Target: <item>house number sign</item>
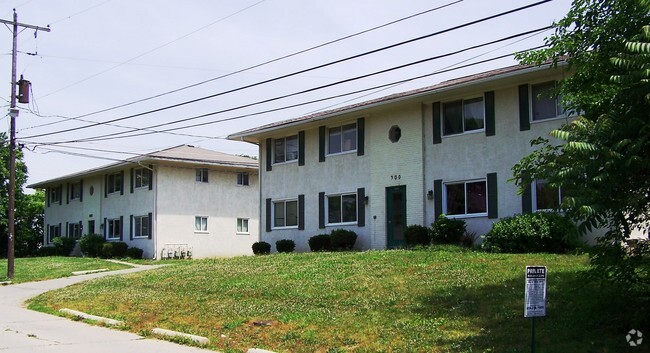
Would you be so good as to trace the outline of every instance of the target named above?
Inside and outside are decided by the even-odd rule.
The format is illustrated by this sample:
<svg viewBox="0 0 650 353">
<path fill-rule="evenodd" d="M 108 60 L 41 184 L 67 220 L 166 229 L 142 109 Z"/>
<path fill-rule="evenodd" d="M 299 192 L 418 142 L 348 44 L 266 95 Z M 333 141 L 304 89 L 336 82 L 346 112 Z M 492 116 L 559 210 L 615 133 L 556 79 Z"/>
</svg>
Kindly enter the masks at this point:
<svg viewBox="0 0 650 353">
<path fill-rule="evenodd" d="M 391 180 L 401 180 L 401 175 L 397 174 L 396 175 L 392 175 L 390 176 Z"/>
</svg>

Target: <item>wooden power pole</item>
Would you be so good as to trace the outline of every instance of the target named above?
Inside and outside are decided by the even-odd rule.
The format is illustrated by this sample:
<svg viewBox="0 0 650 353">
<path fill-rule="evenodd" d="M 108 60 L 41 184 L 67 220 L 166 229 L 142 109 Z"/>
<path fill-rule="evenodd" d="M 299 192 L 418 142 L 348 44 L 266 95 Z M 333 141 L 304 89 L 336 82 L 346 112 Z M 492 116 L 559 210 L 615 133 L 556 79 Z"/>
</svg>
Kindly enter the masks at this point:
<svg viewBox="0 0 650 353">
<path fill-rule="evenodd" d="M 50 32 L 49 28 L 18 23 L 17 18 L 17 14 L 14 8 L 13 21 L 0 20 L 0 23 L 12 25 L 13 29 L 12 64 L 11 96 L 10 109 L 10 142 L 9 146 L 10 150 L 9 173 L 10 171 L 9 185 L 8 208 L 8 254 L 7 277 L 11 280 L 14 276 L 14 260 L 15 226 L 15 215 L 16 159 L 16 138 L 15 134 L 16 126 L 16 118 L 18 114 L 16 107 L 16 101 L 17 97 L 16 93 L 17 49 L 18 28 L 29 28 L 38 31 L 43 31 Z"/>
</svg>

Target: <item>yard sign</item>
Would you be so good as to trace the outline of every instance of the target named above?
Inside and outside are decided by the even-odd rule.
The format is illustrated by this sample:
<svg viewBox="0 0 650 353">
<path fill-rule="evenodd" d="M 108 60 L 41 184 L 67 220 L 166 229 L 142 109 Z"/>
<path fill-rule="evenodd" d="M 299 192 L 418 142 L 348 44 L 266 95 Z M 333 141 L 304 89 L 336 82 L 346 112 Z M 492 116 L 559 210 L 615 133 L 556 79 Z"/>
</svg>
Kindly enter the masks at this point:
<svg viewBox="0 0 650 353">
<path fill-rule="evenodd" d="M 524 317 L 541 317 L 546 316 L 546 278 L 547 268 L 544 266 L 526 266 L 526 278 L 525 301 L 525 306 Z"/>
</svg>

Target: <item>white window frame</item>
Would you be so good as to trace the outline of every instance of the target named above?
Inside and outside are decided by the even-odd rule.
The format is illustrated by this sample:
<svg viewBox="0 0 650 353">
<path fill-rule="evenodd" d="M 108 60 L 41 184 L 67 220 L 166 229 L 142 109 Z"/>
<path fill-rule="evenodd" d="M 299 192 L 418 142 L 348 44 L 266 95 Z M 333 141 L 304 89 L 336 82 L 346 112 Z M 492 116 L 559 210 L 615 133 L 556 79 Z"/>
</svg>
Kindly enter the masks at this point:
<svg viewBox="0 0 650 353">
<path fill-rule="evenodd" d="M 122 225 L 120 221 L 120 218 L 115 218 L 113 219 L 107 219 L 107 223 L 109 223 L 105 225 L 106 229 L 106 239 L 109 240 L 119 240 L 122 234 Z M 110 231 L 113 230 L 113 232 Z"/>
<path fill-rule="evenodd" d="M 487 180 L 486 178 L 480 178 L 478 179 L 474 179 L 464 180 L 445 182 L 443 185 L 443 204 L 444 214 L 449 218 L 463 218 L 484 217 L 488 215 L 488 210 L 489 200 Z M 472 213 L 468 213 L 468 201 L 467 192 L 468 194 L 467 184 L 477 183 L 482 182 L 485 187 L 485 212 Z M 453 185 L 458 185 L 463 183 L 464 187 L 464 214 L 449 214 L 448 205 L 448 186 Z"/>
<path fill-rule="evenodd" d="M 557 210 L 553 208 L 539 208 L 538 206 L 537 189 L 538 183 L 542 182 L 546 183 L 546 180 L 535 180 L 531 185 L 532 208 L 534 212 L 552 212 Z M 562 202 L 563 194 L 561 188 L 557 188 L 557 198 L 555 201 L 557 201 L 558 209 Z"/>
<path fill-rule="evenodd" d="M 197 233 L 202 233 L 204 234 L 209 233 L 208 222 L 208 216 L 195 216 L 194 221 L 194 232 Z M 199 225 L 198 227 L 196 226 Z"/>
<path fill-rule="evenodd" d="M 237 185 L 240 186 L 249 186 L 250 184 L 250 173 L 246 172 L 238 172 L 237 175 Z"/>
<path fill-rule="evenodd" d="M 480 132 L 484 132 L 486 123 L 485 104 L 485 98 L 483 94 L 481 96 L 447 101 L 442 103 L 440 108 L 441 110 L 441 133 L 443 137 L 456 136 L 466 134 L 470 134 Z M 462 131 L 453 133 L 445 134 L 445 105 L 460 102 L 461 106 L 461 119 Z M 466 124 L 465 113 L 465 103 L 473 100 L 477 100 L 480 99 L 481 103 L 482 111 L 483 115 L 482 119 L 483 123 L 483 127 L 477 129 L 467 130 Z"/>
<path fill-rule="evenodd" d="M 332 126 L 327 126 L 326 141 L 326 155 L 328 156 L 344 154 L 353 153 L 357 152 L 358 146 L 358 125 L 356 121 L 354 122 Z M 344 149 L 344 128 L 349 127 L 354 126 L 353 132 L 354 140 L 354 148 Z M 332 152 L 332 148 L 331 139 L 333 129 L 340 129 L 339 135 L 340 133 L 339 151 Z"/>
<path fill-rule="evenodd" d="M 123 182 L 122 177 L 122 173 L 115 173 L 108 175 L 106 189 L 107 187 L 107 194 L 121 193 L 122 191 Z M 119 183 L 115 182 L 119 180 Z"/>
<path fill-rule="evenodd" d="M 277 139 L 273 139 L 272 153 L 273 163 L 274 165 L 278 164 L 293 163 L 298 161 L 300 151 L 298 134 L 294 135 L 290 135 Z M 287 154 L 287 139 L 295 140 L 296 149 L 295 154 L 295 158 L 288 159 Z M 282 141 L 283 155 L 282 153 L 283 160 L 278 160 L 276 154 L 277 142 Z"/>
<path fill-rule="evenodd" d="M 195 171 L 195 181 L 198 183 L 209 183 L 209 169 L 207 168 L 196 168 Z"/>
<path fill-rule="evenodd" d="M 287 199 L 272 200 L 272 229 L 297 229 L 299 222 L 299 211 L 298 207 L 299 207 L 297 198 L 291 198 Z M 295 202 L 296 206 L 296 220 L 295 225 L 287 225 L 287 203 L 291 202 Z M 276 204 L 280 204 L 280 203 L 284 204 L 283 210 L 284 214 L 284 225 L 276 225 Z"/>
<path fill-rule="evenodd" d="M 543 82 L 539 82 L 529 85 L 530 109 L 530 123 L 537 123 L 559 119 L 566 118 L 566 112 L 563 107 L 561 103 L 561 98 L 559 95 L 555 97 L 555 108 L 556 112 L 555 116 L 548 117 L 539 119 L 535 119 L 535 108 L 534 110 L 535 102 L 538 98 L 534 92 L 534 86 L 547 85 L 553 82 L 555 89 L 557 86 L 557 81 L 545 81 Z"/>
<path fill-rule="evenodd" d="M 134 185 L 135 189 L 139 189 L 148 188 L 151 182 L 150 177 L 149 179 L 150 174 L 148 169 L 144 168 L 138 168 L 134 170 Z M 146 183 L 143 182 L 143 180 L 146 180 Z"/>
<path fill-rule="evenodd" d="M 239 234 L 250 234 L 249 227 L 249 219 L 247 218 L 237 218 L 237 229 L 236 233 Z"/>
<path fill-rule="evenodd" d="M 356 225 L 358 222 L 359 203 L 358 196 L 356 192 L 349 192 L 347 193 L 343 193 L 329 194 L 325 196 L 326 203 L 325 207 L 326 219 L 326 226 Z M 355 221 L 343 221 L 343 197 L 347 196 L 353 196 L 355 200 Z M 339 200 L 340 209 L 339 212 L 340 212 L 339 216 L 340 222 L 330 222 L 330 198 L 338 198 Z"/>
<path fill-rule="evenodd" d="M 149 215 L 143 215 L 139 216 L 133 216 L 133 239 L 142 238 L 149 238 L 151 233 Z M 143 229 L 146 229 L 148 231 L 147 234 L 143 234 Z M 137 226 L 139 222 L 139 227 Z"/>
<path fill-rule="evenodd" d="M 70 192 L 70 200 L 77 200 L 81 198 L 82 191 L 81 188 L 81 182 L 74 182 L 76 183 L 71 183 Z M 78 191 L 78 195 L 75 195 L 75 189 L 79 190 Z"/>
</svg>

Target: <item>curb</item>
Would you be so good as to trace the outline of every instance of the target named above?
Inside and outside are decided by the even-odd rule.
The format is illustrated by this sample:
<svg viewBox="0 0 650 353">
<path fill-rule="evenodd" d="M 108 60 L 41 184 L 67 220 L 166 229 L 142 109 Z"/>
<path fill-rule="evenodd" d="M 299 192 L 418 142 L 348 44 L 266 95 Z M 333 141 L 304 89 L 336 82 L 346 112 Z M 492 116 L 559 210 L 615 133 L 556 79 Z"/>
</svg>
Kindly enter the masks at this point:
<svg viewBox="0 0 650 353">
<path fill-rule="evenodd" d="M 262 349 L 256 348 L 252 348 L 248 350 L 247 353 L 275 353 L 275 352 Z"/>
<path fill-rule="evenodd" d="M 72 275 L 82 275 L 96 273 L 108 271 L 110 269 L 95 269 L 97 270 L 93 270 L 77 271 L 71 272 Z"/>
<path fill-rule="evenodd" d="M 176 337 L 185 338 L 199 344 L 204 345 L 209 343 L 209 339 L 205 337 L 189 334 L 164 329 L 160 328 L 154 328 L 151 333 L 155 334 L 170 337 Z"/>
<path fill-rule="evenodd" d="M 63 308 L 58 311 L 60 312 L 77 317 L 90 320 L 101 322 L 112 326 L 123 325 L 123 322 L 121 321 L 107 318 L 93 315 L 70 309 Z"/>
</svg>

